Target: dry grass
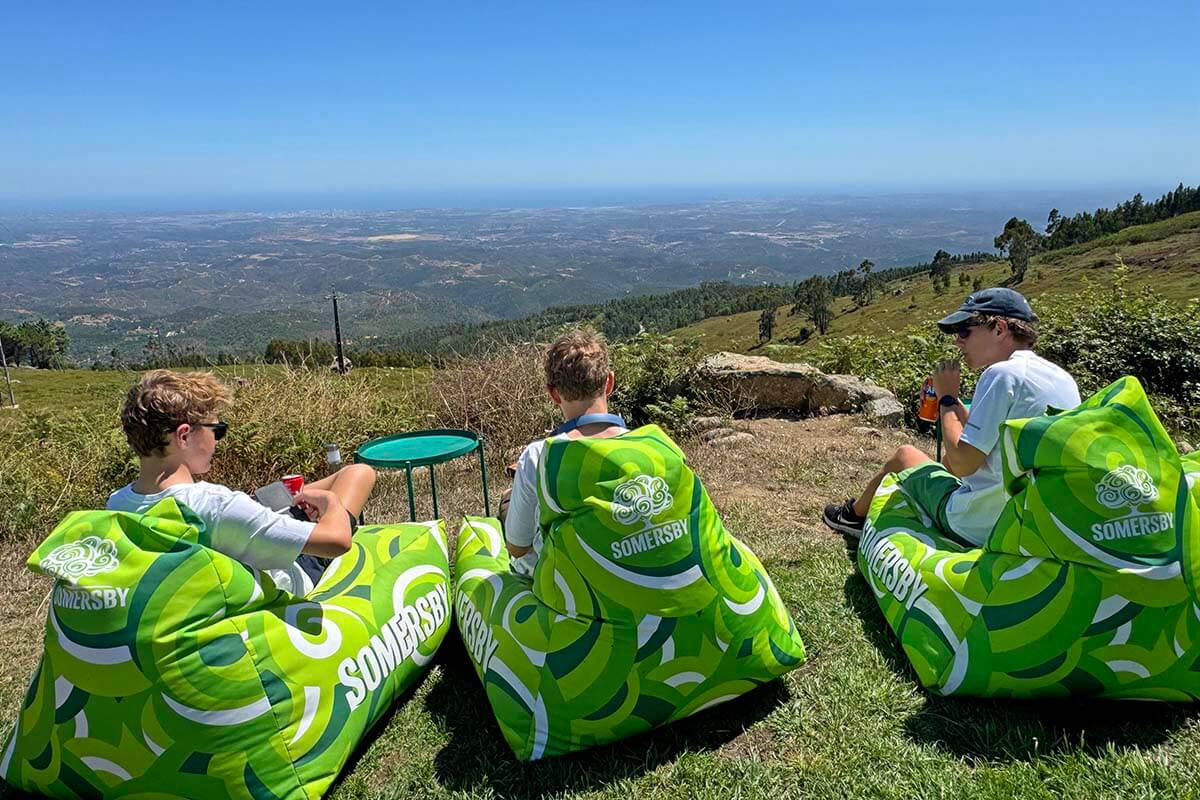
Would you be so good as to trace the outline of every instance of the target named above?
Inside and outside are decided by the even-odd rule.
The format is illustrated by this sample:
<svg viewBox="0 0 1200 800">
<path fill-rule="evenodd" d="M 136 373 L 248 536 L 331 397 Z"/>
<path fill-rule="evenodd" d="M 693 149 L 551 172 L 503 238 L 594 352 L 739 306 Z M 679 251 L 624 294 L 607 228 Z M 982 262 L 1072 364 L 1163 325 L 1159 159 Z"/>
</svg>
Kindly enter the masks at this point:
<svg viewBox="0 0 1200 800">
<path fill-rule="evenodd" d="M 485 352 L 453 361 L 432 373 L 416 405 L 429 410 L 430 420 L 436 427 L 463 428 L 483 434 L 493 458 L 502 463 L 511 462 L 525 444 L 552 428 L 561 420 L 547 396 L 542 368 L 542 348 L 531 344 L 515 344 L 491 348 Z"/>
</svg>

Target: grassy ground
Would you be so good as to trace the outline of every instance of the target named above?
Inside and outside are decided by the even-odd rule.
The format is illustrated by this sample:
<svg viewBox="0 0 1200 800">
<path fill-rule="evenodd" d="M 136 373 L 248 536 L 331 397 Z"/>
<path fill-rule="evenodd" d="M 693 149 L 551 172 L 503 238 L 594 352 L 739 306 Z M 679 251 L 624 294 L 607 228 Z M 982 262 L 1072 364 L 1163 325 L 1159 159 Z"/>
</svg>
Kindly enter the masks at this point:
<svg viewBox="0 0 1200 800">
<path fill-rule="evenodd" d="M 1129 268 L 1129 288 L 1151 286 L 1167 298 L 1183 301 L 1200 296 L 1200 211 L 1149 225 L 1134 227 L 1090 243 L 1047 253 L 1033 259 L 1023 282 L 1014 287 L 1029 297 L 1036 311 L 1040 303 L 1050 303 L 1079 291 L 1088 280 L 1103 285 L 1109 283 L 1119 257 Z M 935 295 L 928 277 L 912 278 L 890 284 L 875 303 L 859 310 L 848 297 L 835 300 L 835 313 L 827 337 L 851 334 L 884 335 L 923 321 L 938 319 L 958 307 L 971 287 L 958 285 L 960 271 L 988 286 L 1000 285 L 1012 276 L 1007 261 L 965 267 L 954 271 L 950 290 L 941 296 Z M 705 352 L 729 351 L 769 354 L 770 344 L 760 348 L 758 337 L 759 311 L 704 320 L 674 332 L 679 336 L 696 338 Z M 788 316 L 791 305 L 778 308 L 774 341 L 781 344 L 799 336 L 802 327 L 813 327 L 806 315 Z M 800 354 L 819 343 L 822 337 L 813 337 L 796 352 Z"/>
<path fill-rule="evenodd" d="M 755 549 L 774 578 L 803 635 L 810 655 L 805 666 L 749 696 L 662 730 L 573 756 L 529 765 L 516 762 L 503 743 L 457 635 L 451 633 L 428 675 L 383 719 L 330 793 L 333 798 L 515 797 L 638 798 L 913 798 L 1183 797 L 1200 795 L 1200 710 L 1131 703 L 1018 703 L 939 699 L 922 692 L 839 536 L 830 535 L 816 520 L 822 503 L 853 491 L 898 444 L 915 441 L 907 432 L 873 432 L 852 416 L 796 421 L 765 419 L 736 423 L 757 437 L 737 450 L 718 449 L 689 440 L 683 444 L 729 528 Z M 0 574 L 7 588 L 0 643 L 7 657 L 0 673 L 0 725 L 6 728 L 38 658 L 48 584 L 23 570 L 24 548 L 0 537 Z M 449 466 L 438 476 L 442 513 L 454 528 L 462 513 L 477 513 L 480 506 L 478 473 L 466 463 Z M 407 517 L 402 482 L 385 474 L 367 512 L 373 521 Z M 426 498 L 418 513 L 431 514 Z"/>
<path fill-rule="evenodd" d="M 9 367 L 17 409 L 4 409 L 3 413 L 10 415 L 17 414 L 79 412 L 93 414 L 99 419 L 116 419 L 124 393 L 138 377 L 139 372 L 119 370 L 40 370 L 27 367 Z M 373 389 L 381 393 L 397 389 L 427 371 L 402 368 L 363 368 L 354 373 L 368 376 Z M 250 364 L 216 367 L 211 369 L 228 382 L 278 375 L 284 367 L 273 365 Z M 0 381 L 0 406 L 7 406 L 9 398 L 6 386 Z"/>
</svg>

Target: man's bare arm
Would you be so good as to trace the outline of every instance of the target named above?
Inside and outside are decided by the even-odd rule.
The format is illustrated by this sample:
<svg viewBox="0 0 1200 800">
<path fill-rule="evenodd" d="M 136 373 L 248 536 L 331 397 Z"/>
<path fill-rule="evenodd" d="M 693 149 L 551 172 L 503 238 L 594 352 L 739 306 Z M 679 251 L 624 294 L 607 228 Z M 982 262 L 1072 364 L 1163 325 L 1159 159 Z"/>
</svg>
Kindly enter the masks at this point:
<svg viewBox="0 0 1200 800">
<path fill-rule="evenodd" d="M 959 477 L 966 477 L 976 472 L 986 462 L 987 454 L 967 443 L 960 440 L 969 413 L 960 401 L 953 406 L 939 407 L 939 413 L 941 418 L 943 449 L 942 462 L 949 472 Z"/>
</svg>

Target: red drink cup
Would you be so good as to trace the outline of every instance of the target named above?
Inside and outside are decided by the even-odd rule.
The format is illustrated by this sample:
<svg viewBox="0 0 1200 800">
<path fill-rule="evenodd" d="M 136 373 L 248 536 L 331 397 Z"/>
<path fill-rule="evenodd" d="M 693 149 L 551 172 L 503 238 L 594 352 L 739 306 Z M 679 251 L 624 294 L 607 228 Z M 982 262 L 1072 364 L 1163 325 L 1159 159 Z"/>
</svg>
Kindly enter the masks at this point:
<svg viewBox="0 0 1200 800">
<path fill-rule="evenodd" d="M 290 494 L 294 496 L 300 492 L 304 484 L 304 479 L 303 475 L 294 474 L 284 476 L 280 479 Z"/>
</svg>

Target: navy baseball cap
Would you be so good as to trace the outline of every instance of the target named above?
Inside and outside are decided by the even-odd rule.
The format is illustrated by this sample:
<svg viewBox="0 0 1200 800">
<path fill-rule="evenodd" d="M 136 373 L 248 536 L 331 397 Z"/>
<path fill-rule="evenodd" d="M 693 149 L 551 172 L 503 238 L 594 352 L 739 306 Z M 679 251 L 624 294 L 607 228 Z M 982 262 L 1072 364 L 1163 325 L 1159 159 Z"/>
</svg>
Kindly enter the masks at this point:
<svg viewBox="0 0 1200 800">
<path fill-rule="evenodd" d="M 945 333 L 954 333 L 957 328 L 977 314 L 987 314 L 1008 317 L 1030 322 L 1037 322 L 1037 317 L 1025 297 L 1012 289 L 996 287 L 982 290 L 970 294 L 957 311 L 938 321 L 937 325 Z"/>
</svg>

